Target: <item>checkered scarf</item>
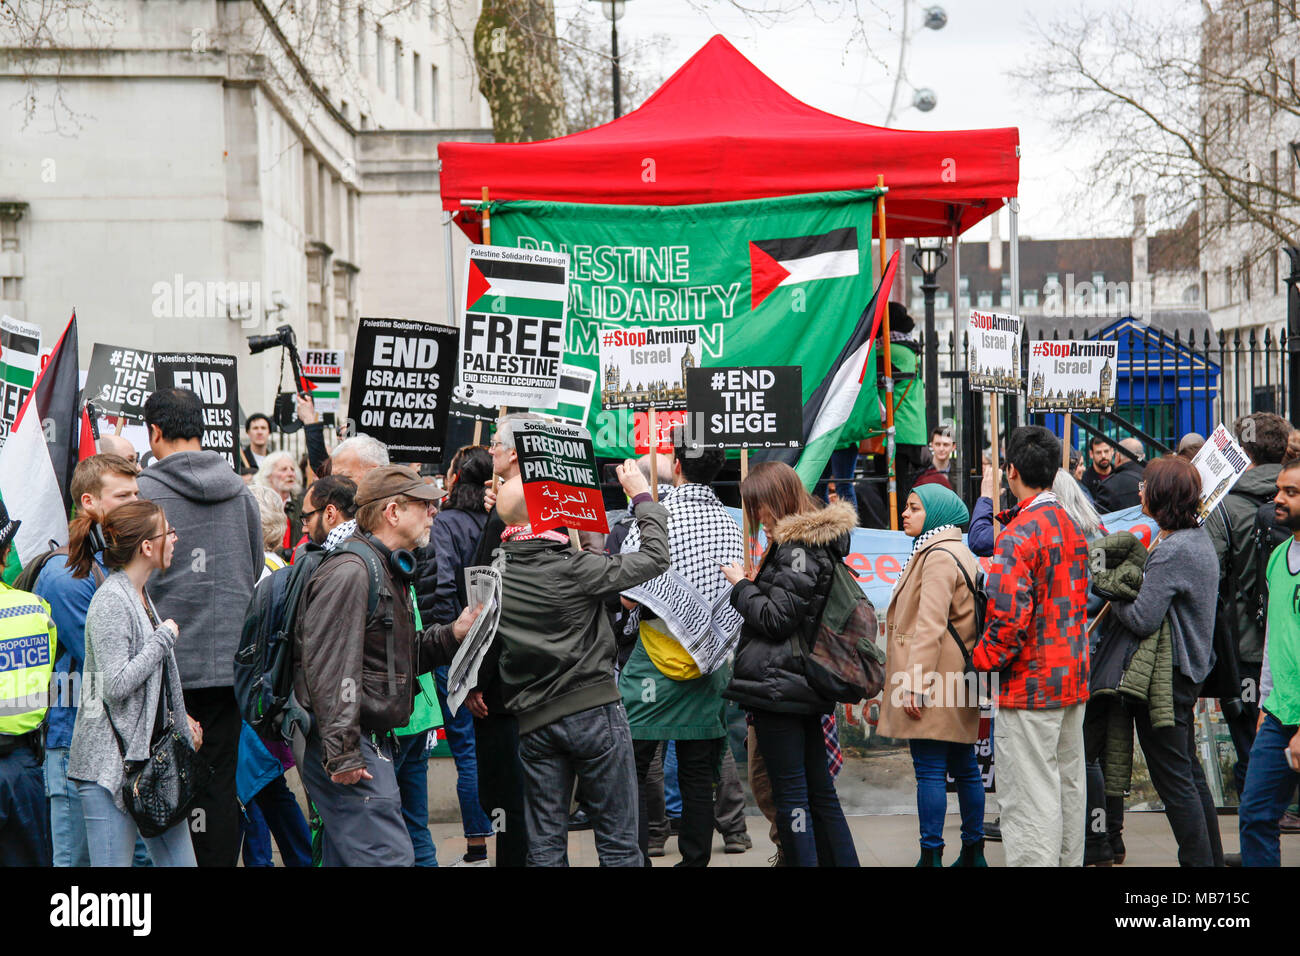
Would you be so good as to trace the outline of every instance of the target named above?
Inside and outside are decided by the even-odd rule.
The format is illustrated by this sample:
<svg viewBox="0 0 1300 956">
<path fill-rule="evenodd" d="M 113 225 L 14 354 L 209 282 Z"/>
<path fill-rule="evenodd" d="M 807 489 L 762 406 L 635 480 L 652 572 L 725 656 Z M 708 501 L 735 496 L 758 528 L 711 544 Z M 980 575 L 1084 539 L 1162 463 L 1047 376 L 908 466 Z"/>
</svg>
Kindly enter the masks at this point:
<svg viewBox="0 0 1300 956">
<path fill-rule="evenodd" d="M 660 501 L 669 512 L 668 529 L 671 566 L 668 572 L 623 593 L 627 598 L 639 602 L 661 619 L 671 634 L 692 657 L 702 674 L 709 674 L 722 665 L 738 643 L 743 618 L 729 604 L 731 588 L 720 570 L 721 565 L 743 561 L 743 542 L 740 528 L 708 485 L 687 484 L 674 489 Z M 621 553 L 639 552 L 641 540 L 639 525 L 634 525 L 624 542 Z"/>
</svg>

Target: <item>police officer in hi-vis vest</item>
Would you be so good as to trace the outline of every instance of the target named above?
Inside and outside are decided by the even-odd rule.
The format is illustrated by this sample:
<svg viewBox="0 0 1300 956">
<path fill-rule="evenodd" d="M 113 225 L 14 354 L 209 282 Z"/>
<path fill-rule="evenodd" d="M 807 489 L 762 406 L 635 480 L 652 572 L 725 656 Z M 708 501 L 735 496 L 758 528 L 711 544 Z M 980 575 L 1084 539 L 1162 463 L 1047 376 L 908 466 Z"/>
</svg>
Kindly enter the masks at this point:
<svg viewBox="0 0 1300 956">
<path fill-rule="evenodd" d="M 56 628 L 47 603 L 29 592 L 16 590 L 0 582 L 0 866 L 52 866 L 52 855 L 48 810 L 44 788 L 42 735 L 55 656 Z M 20 522 L 10 520 L 6 507 L 0 501 L 0 567 L 4 566 Z"/>
</svg>

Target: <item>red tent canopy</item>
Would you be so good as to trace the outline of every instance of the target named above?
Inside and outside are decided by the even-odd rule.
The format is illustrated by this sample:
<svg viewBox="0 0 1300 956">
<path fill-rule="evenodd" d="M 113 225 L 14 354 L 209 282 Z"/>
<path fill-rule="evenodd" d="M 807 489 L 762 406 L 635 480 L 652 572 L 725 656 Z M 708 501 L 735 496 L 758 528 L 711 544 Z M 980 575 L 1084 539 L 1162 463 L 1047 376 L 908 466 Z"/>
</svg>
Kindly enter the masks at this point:
<svg viewBox="0 0 1300 956">
<path fill-rule="evenodd" d="M 951 234 L 955 224 L 962 232 L 1018 194 L 1018 129 L 1010 128 L 959 131 L 904 131 L 858 123 L 815 109 L 795 99 L 754 66 L 722 36 L 715 36 L 636 111 L 599 127 L 555 139 L 521 144 L 441 143 L 441 192 L 445 209 L 456 210 L 489 187 L 492 200 L 529 199 L 607 204 L 680 205 L 871 187 L 882 173 L 887 187 L 887 229 L 890 238 Z M 461 227 L 477 239 L 476 217 L 461 215 Z"/>
</svg>

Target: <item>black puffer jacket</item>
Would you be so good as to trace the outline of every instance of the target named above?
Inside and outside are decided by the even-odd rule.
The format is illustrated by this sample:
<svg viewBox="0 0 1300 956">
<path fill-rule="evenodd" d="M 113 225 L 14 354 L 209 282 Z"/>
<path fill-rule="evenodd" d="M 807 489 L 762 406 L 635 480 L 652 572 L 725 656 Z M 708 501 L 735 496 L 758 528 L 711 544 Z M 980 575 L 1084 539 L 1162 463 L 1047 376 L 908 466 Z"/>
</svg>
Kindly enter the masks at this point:
<svg viewBox="0 0 1300 956">
<path fill-rule="evenodd" d="M 850 531 L 857 524 L 854 507 L 840 502 L 817 511 L 788 516 L 774 528 L 773 542 L 754 580 L 738 582 L 731 593 L 731 603 L 744 619 L 731 682 L 723 696 L 748 709 L 803 714 L 831 713 L 835 705 L 812 690 L 804 676 L 802 663 L 792 651 L 792 640 L 799 634 L 810 640 L 819 621 L 830 588 L 833 567 L 849 553 Z"/>
</svg>

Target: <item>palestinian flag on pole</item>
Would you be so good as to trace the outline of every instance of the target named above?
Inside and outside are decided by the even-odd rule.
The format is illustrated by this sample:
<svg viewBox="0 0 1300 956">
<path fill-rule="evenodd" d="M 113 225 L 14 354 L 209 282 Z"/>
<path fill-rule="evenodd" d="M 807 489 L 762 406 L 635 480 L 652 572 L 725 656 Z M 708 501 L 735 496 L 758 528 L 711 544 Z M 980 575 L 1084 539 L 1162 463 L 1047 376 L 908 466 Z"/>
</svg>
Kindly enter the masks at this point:
<svg viewBox="0 0 1300 956">
<path fill-rule="evenodd" d="M 52 540 L 59 545 L 67 544 L 68 521 L 71 512 L 70 483 L 78 461 L 95 453 L 89 419 L 79 398 L 77 326 L 75 312 L 39 374 L 0 452 L 0 494 L 11 518 L 22 521 L 4 572 L 4 580 L 9 583 L 34 556 L 50 549 Z"/>
<path fill-rule="evenodd" d="M 890 259 L 880 284 L 827 374 L 803 405 L 803 447 L 799 449 L 751 452 L 751 460 L 770 460 L 785 461 L 793 466 L 809 492 L 816 486 L 833 451 L 839 443 L 841 433 L 857 402 L 870 361 L 875 340 L 888 307 L 888 296 L 896 272 L 899 255 L 896 251 Z"/>
</svg>

